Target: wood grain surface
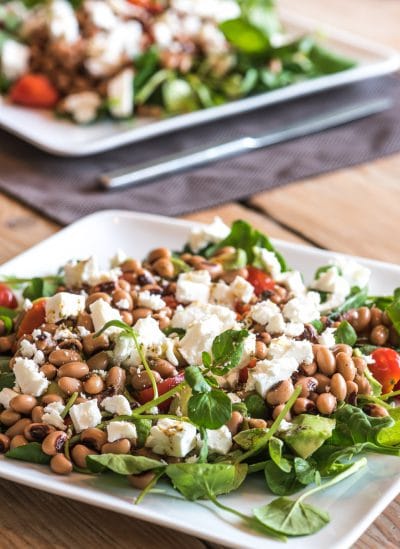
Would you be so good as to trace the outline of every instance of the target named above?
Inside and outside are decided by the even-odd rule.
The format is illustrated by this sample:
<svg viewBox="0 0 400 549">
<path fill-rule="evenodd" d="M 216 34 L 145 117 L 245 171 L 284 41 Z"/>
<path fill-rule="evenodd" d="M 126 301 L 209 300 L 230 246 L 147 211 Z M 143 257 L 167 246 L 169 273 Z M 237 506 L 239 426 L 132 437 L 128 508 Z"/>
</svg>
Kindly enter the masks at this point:
<svg viewBox="0 0 400 549">
<path fill-rule="evenodd" d="M 309 179 L 252 197 L 246 204 L 232 203 L 188 216 L 191 220 L 208 221 L 218 214 L 227 222 L 243 217 L 274 237 L 316 245 L 324 248 L 396 262 L 400 261 L 400 243 L 396 231 L 398 224 L 398 205 L 400 201 L 400 154 L 363 165 Z M 180 547 L 187 549 L 203 549 L 217 546 L 150 524 L 0 480 L 0 548 L 24 549 L 33 548 L 105 548 L 166 549 Z M 400 49 L 400 0 L 302 0 L 280 0 L 283 7 Z M 0 264 L 58 230 L 58 226 L 0 193 Z M 382 514 L 354 545 L 354 549 L 397 549 L 400 545 L 400 496 Z"/>
</svg>

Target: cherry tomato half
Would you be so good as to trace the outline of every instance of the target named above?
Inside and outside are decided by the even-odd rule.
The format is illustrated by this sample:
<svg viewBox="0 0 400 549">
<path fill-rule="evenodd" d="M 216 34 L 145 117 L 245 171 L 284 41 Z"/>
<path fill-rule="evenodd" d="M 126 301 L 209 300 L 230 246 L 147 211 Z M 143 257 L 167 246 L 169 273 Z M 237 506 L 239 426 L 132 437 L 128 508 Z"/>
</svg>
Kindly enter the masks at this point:
<svg viewBox="0 0 400 549">
<path fill-rule="evenodd" d="M 42 298 L 33 302 L 32 307 L 28 310 L 25 313 L 18 328 L 17 335 L 18 339 L 24 335 L 31 334 L 35 329 L 40 327 L 45 321 L 45 316 L 46 298 Z"/>
<path fill-rule="evenodd" d="M 395 350 L 388 348 L 381 348 L 375 350 L 371 355 L 375 362 L 375 363 L 369 365 L 369 368 L 373 375 L 382 385 L 382 390 L 383 394 L 391 392 L 400 380 L 400 355 Z"/>
<path fill-rule="evenodd" d="M 254 368 L 256 366 L 257 360 L 256 358 L 252 359 L 251 359 L 248 365 L 240 369 L 239 374 L 239 382 L 242 383 L 246 383 L 248 379 L 248 371 L 250 368 Z"/>
<path fill-rule="evenodd" d="M 8 308 L 13 309 L 17 308 L 18 304 L 17 300 L 14 294 L 10 288 L 6 284 L 0 283 L 0 306 Z"/>
<path fill-rule="evenodd" d="M 260 269 L 255 267 L 251 266 L 248 269 L 248 276 L 247 280 L 254 286 L 254 291 L 257 296 L 261 295 L 265 291 L 273 290 L 275 285 L 274 280 L 270 276 Z"/>
<path fill-rule="evenodd" d="M 165 393 L 174 387 L 178 385 L 184 381 L 184 374 L 179 374 L 177 376 L 165 379 L 157 384 L 158 391 L 159 397 Z M 152 401 L 154 397 L 153 387 L 149 387 L 149 388 L 141 390 L 137 396 L 137 400 L 142 404 Z M 166 411 L 169 407 L 172 399 L 170 398 L 158 406 L 161 411 Z"/>
</svg>

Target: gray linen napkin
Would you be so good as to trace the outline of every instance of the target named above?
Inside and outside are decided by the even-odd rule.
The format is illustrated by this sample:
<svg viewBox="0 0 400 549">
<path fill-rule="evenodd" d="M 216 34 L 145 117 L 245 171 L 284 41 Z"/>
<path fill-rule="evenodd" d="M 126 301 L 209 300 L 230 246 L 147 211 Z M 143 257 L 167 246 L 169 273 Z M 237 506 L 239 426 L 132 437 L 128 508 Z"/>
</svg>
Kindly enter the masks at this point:
<svg viewBox="0 0 400 549">
<path fill-rule="evenodd" d="M 174 216 L 234 200 L 240 200 L 258 192 L 317 174 L 360 163 L 397 152 L 400 148 L 400 79 L 396 77 L 383 77 L 348 86 L 190 129 L 172 133 L 165 136 L 82 159 L 70 159 L 53 157 L 0 130 L 0 189 L 61 224 L 67 224 L 85 215 L 102 209 L 117 208 L 156 213 Z M 106 194 L 95 185 L 96 177 L 103 172 L 146 161 L 177 152 L 249 135 L 262 134 L 292 122 L 308 118 L 340 107 L 384 95 L 393 97 L 395 104 L 390 111 L 315 135 L 222 161 L 191 171 L 174 175 L 147 185 Z"/>
</svg>

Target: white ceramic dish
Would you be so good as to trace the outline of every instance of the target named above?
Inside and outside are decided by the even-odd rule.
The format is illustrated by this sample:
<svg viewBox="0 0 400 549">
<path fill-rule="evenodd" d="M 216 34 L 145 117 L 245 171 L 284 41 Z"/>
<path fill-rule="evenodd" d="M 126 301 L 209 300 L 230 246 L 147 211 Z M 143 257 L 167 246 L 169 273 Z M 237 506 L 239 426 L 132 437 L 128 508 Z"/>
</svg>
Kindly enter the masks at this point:
<svg viewBox="0 0 400 549">
<path fill-rule="evenodd" d="M 77 157 L 98 153 L 160 135 L 263 107 L 339 86 L 394 72 L 400 65 L 400 55 L 394 50 L 330 28 L 318 22 L 283 13 L 283 19 L 290 34 L 298 35 L 313 32 L 317 30 L 329 37 L 325 45 L 358 61 L 359 65 L 353 69 L 302 82 L 283 88 L 236 101 L 220 106 L 161 120 L 141 117 L 131 121 L 123 122 L 104 121 L 87 126 L 79 126 L 66 120 L 58 119 L 49 111 L 23 108 L 5 103 L 0 105 L 0 126 L 33 145 L 52 154 Z"/>
<path fill-rule="evenodd" d="M 284 547 L 280 543 L 256 534 L 242 527 L 235 518 L 219 511 L 205 502 L 193 503 L 182 500 L 175 491 L 173 499 L 162 494 L 150 494 L 139 507 L 132 502 L 136 492 L 128 486 L 124 478 L 116 478 L 109 476 L 97 477 L 75 474 L 67 478 L 55 476 L 48 468 L 10 460 L 2 457 L 0 461 L 0 477 L 49 492 L 101 507 L 172 528 L 231 547 L 258 549 L 265 547 Z M 185 241 L 189 229 L 194 223 L 168 218 L 122 211 L 104 211 L 84 218 L 5 264 L 0 269 L 1 274 L 14 274 L 20 276 L 44 275 L 55 271 L 70 258 L 81 258 L 95 253 L 105 263 L 118 247 L 135 257 L 143 257 L 152 247 L 165 246 L 179 249 Z M 368 468 L 342 483 L 312 498 L 312 502 L 326 509 L 331 515 L 331 523 L 314 536 L 289 540 L 285 547 L 289 549 L 344 549 L 352 544 L 400 491 L 400 458 L 371 454 L 368 458 Z M 309 281 L 316 268 L 332 257 L 332 253 L 300 245 L 276 241 L 277 246 L 287 259 L 289 264 L 301 270 Z M 237 492 L 220 499 L 248 514 L 251 509 L 270 500 L 262 481 L 252 478 Z M 371 293 L 389 292 L 399 285 L 400 267 L 367 259 L 361 259 L 373 271 Z"/>
</svg>

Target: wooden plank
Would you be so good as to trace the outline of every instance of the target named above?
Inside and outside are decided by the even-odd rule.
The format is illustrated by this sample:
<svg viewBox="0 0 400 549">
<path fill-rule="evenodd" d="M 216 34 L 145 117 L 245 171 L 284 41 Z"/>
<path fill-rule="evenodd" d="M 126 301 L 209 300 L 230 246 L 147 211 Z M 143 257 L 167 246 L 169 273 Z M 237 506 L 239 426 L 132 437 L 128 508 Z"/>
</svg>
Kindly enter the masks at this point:
<svg viewBox="0 0 400 549">
<path fill-rule="evenodd" d="M 398 207 L 400 200 L 400 187 L 398 183 L 400 175 L 400 154 L 356 168 L 343 170 L 289 185 L 285 187 L 260 194 L 250 199 L 249 204 L 258 208 L 283 225 L 289 230 L 293 230 L 322 247 L 343 252 L 390 261 L 398 261 L 400 256 L 400 241 L 392 232 L 397 229 Z"/>
<path fill-rule="evenodd" d="M 50 549 L 54 548 L 62 549 L 95 547 L 99 549 L 113 548 L 118 549 L 146 548 L 157 549 L 176 549 L 178 537 L 180 546 L 190 549 L 205 549 L 205 543 L 183 533 L 178 534 L 172 530 L 122 515 L 18 485 L 8 481 L 0 480 L 0 507 L 1 511 L 0 530 L 0 547 L 10 549 Z"/>
</svg>

